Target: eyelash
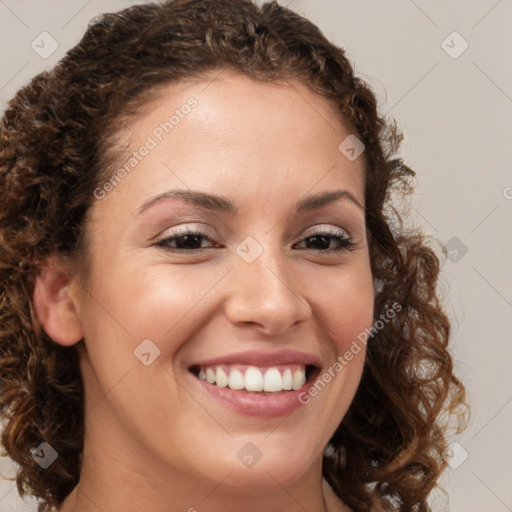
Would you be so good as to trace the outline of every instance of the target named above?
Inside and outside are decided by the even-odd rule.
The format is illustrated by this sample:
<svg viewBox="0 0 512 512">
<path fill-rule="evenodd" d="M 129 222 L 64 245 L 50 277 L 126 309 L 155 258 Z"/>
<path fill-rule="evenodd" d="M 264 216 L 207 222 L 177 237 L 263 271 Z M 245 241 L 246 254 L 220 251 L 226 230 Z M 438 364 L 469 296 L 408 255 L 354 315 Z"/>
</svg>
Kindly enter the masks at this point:
<svg viewBox="0 0 512 512">
<path fill-rule="evenodd" d="M 302 240 L 310 239 L 318 236 L 331 238 L 337 240 L 339 247 L 334 249 L 323 249 L 325 250 L 307 248 L 307 249 L 320 252 L 321 253 L 336 253 L 342 251 L 353 249 L 356 244 L 342 230 L 331 231 L 324 229 L 319 229 L 319 230 L 309 235 Z M 166 250 L 176 252 L 188 252 L 192 253 L 200 250 L 213 248 L 215 247 L 203 247 L 192 249 L 187 249 L 169 246 L 169 242 L 181 239 L 187 236 L 193 236 L 200 237 L 213 242 L 205 233 L 195 229 L 187 229 L 180 233 L 160 240 L 155 245 L 163 248 Z"/>
</svg>

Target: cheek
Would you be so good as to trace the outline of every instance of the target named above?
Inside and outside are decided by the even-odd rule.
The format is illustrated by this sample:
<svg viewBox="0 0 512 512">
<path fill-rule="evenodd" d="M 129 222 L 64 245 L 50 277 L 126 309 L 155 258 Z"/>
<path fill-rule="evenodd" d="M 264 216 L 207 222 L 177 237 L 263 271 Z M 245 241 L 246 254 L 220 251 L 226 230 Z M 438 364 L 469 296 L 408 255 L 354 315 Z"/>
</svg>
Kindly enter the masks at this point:
<svg viewBox="0 0 512 512">
<path fill-rule="evenodd" d="M 171 267 L 167 265 L 140 265 L 135 267 L 127 263 L 111 264 L 101 275 L 96 275 L 92 282 L 91 295 L 86 306 L 86 317 L 84 323 L 88 331 L 86 335 L 91 339 L 106 338 L 128 344 L 132 351 L 145 339 L 151 339 L 164 354 L 168 355 L 177 350 L 182 341 L 192 334 L 191 330 L 199 329 L 204 306 L 213 295 L 217 286 L 222 286 L 221 280 L 226 271 L 206 266 L 202 268 L 196 267 L 192 269 L 184 265 Z"/>
<path fill-rule="evenodd" d="M 349 349 L 353 342 L 365 336 L 359 336 L 372 326 L 374 311 L 374 294 L 373 279 L 368 265 L 363 265 L 339 269 L 339 271 L 320 280 L 324 285 L 319 288 L 316 301 L 319 318 L 319 324 L 326 330 L 325 334 L 335 346 L 339 355 Z"/>
<path fill-rule="evenodd" d="M 300 401 L 309 409 L 311 421 L 317 424 L 322 417 L 323 434 L 318 441 L 318 446 L 323 446 L 338 427 L 351 404 L 360 381 L 365 361 L 366 345 L 364 337 L 372 325 L 374 309 L 374 288 L 370 267 L 364 261 L 357 265 L 326 269 L 320 269 L 314 274 L 309 274 L 310 292 L 315 308 L 315 322 L 318 326 L 326 351 L 325 355 L 326 365 L 306 393 L 300 395 Z"/>
<path fill-rule="evenodd" d="M 222 278 L 225 273 L 225 269 L 203 266 L 192 267 L 183 265 L 169 266 L 163 265 L 152 267 L 138 269 L 137 278 L 132 280 L 127 295 L 131 295 L 133 300 L 127 299 L 126 311 L 129 310 L 140 319 L 140 323 L 134 326 L 134 330 L 139 331 L 146 328 L 148 336 L 152 335 L 157 339 L 168 341 L 173 338 L 183 339 L 188 329 L 198 330 L 206 307 L 210 304 L 218 291 L 222 289 Z"/>
</svg>

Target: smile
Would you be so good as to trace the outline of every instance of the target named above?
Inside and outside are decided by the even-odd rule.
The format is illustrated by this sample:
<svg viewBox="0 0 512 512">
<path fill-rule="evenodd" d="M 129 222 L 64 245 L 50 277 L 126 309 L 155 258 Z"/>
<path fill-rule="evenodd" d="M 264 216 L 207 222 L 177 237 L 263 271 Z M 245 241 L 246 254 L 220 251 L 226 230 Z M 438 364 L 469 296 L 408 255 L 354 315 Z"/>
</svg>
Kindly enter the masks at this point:
<svg viewBox="0 0 512 512">
<path fill-rule="evenodd" d="M 257 393 L 276 393 L 284 391 L 295 391 L 300 389 L 307 381 L 316 368 L 312 365 L 293 364 L 265 367 L 235 364 L 230 365 L 195 366 L 191 368 L 192 373 L 201 380 L 221 388 L 228 388 L 236 391 L 240 390 Z"/>
<path fill-rule="evenodd" d="M 255 350 L 228 354 L 210 359 L 194 362 L 188 369 L 191 385 L 205 395 L 208 402 L 212 397 L 216 403 L 238 414 L 246 416 L 272 418 L 285 416 L 304 406 L 299 399 L 299 395 L 309 388 L 311 382 L 319 376 L 322 365 L 321 361 L 316 355 L 290 350 L 267 351 Z"/>
</svg>

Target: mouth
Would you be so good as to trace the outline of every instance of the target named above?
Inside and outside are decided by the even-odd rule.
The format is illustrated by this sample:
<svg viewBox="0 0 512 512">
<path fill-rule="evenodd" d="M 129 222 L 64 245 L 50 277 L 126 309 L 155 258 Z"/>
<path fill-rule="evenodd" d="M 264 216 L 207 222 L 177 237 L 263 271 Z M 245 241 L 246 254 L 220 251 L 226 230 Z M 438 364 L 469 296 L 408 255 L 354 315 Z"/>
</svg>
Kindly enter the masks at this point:
<svg viewBox="0 0 512 512">
<path fill-rule="evenodd" d="M 212 398 L 219 405 L 232 411 L 237 414 L 249 417 L 270 418 L 283 417 L 304 406 L 301 396 L 309 389 L 311 383 L 319 377 L 321 370 L 321 361 L 314 355 L 292 350 L 264 351 L 251 351 L 232 353 L 206 360 L 197 361 L 187 367 L 191 385 L 205 395 L 206 403 L 210 404 Z"/>
<path fill-rule="evenodd" d="M 243 393 L 262 395 L 276 395 L 300 390 L 320 373 L 320 367 L 314 364 L 290 363 L 270 366 L 261 366 L 241 364 L 232 364 L 192 365 L 188 370 L 192 375 L 206 384 L 220 388 L 225 388 Z"/>
</svg>

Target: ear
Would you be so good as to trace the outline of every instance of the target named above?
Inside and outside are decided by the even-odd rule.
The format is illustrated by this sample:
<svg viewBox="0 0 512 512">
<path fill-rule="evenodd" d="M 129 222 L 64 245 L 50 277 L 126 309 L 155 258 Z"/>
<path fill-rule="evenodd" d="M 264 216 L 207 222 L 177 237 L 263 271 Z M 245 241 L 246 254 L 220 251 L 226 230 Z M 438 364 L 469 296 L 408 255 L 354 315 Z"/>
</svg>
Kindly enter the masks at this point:
<svg viewBox="0 0 512 512">
<path fill-rule="evenodd" d="M 71 346 L 84 338 L 80 320 L 77 289 L 78 285 L 77 277 L 64 264 L 58 256 L 51 256 L 46 262 L 36 279 L 33 296 L 33 301 L 36 315 L 49 337 L 57 343 L 66 346 Z"/>
</svg>

